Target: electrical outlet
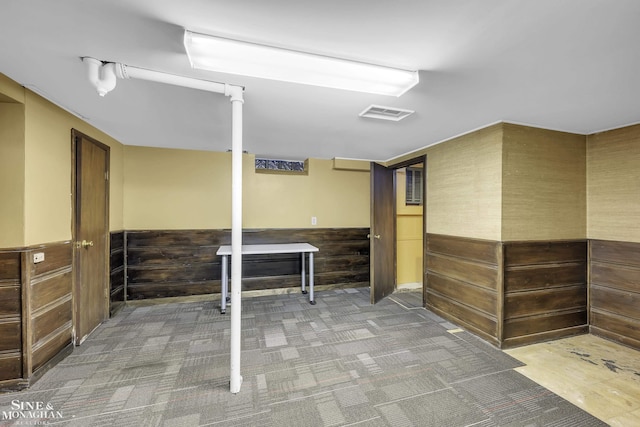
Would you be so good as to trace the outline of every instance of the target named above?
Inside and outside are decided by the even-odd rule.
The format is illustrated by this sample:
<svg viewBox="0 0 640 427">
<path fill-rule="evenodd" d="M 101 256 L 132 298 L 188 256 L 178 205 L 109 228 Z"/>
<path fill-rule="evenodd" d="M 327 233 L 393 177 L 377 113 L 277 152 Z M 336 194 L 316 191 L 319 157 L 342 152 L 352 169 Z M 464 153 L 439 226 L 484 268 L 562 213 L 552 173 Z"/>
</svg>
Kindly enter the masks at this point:
<svg viewBox="0 0 640 427">
<path fill-rule="evenodd" d="M 315 225 L 313 226 L 317 225 L 317 217 L 313 216 L 311 218 L 311 225 Z"/>
<path fill-rule="evenodd" d="M 45 259 L 45 254 L 42 252 L 38 252 L 40 253 L 34 253 L 33 256 L 33 263 L 39 263 L 44 261 Z"/>
</svg>

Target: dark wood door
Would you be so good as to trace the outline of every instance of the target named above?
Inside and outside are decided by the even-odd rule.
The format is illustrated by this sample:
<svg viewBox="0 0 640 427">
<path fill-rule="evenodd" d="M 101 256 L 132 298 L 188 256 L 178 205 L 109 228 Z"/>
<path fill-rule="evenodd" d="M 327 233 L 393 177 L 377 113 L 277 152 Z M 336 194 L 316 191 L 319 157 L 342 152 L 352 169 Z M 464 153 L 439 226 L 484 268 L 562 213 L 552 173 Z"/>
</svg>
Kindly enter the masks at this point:
<svg viewBox="0 0 640 427">
<path fill-rule="evenodd" d="M 371 163 L 371 188 L 370 251 L 370 266 L 371 302 L 376 303 L 393 292 L 396 286 L 395 255 L 395 170 L 380 165 L 376 163 Z"/>
<path fill-rule="evenodd" d="M 74 241 L 74 270 L 75 274 L 74 315 L 76 345 L 80 344 L 98 325 L 108 318 L 109 295 L 108 290 L 108 195 L 109 147 L 75 131 L 73 132 L 75 161 L 75 180 Z"/>
</svg>

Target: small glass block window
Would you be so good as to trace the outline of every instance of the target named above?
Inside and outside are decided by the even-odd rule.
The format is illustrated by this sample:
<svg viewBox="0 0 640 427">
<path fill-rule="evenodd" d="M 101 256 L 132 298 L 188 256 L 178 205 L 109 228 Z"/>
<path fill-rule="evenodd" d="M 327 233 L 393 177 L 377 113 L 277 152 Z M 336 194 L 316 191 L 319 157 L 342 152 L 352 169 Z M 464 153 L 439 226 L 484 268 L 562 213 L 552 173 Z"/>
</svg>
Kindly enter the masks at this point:
<svg viewBox="0 0 640 427">
<path fill-rule="evenodd" d="M 422 205 L 423 199 L 423 168 L 406 168 L 406 205 Z"/>
</svg>

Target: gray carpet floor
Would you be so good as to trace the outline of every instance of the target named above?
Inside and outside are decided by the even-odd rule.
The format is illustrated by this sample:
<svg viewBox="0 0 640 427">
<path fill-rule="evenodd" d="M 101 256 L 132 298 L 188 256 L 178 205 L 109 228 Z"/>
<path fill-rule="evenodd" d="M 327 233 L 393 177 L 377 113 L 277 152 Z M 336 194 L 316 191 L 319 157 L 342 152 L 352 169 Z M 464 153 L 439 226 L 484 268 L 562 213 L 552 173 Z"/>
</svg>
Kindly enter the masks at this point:
<svg viewBox="0 0 640 427">
<path fill-rule="evenodd" d="M 229 309 L 226 315 L 219 314 L 219 301 L 175 303 L 141 307 L 127 307 L 97 329 L 85 342 L 26 391 L 0 395 L 0 425 L 32 425 L 36 422 L 52 425 L 95 426 L 453 426 L 600 426 L 605 424 L 513 370 L 521 363 L 481 340 L 422 308 L 420 292 L 398 292 L 374 306 L 369 303 L 369 289 L 347 289 L 316 292 L 316 306 L 309 305 L 305 295 L 293 294 L 243 298 L 242 373 L 244 380 L 239 394 L 229 393 Z M 8 420 L 16 406 L 39 402 L 49 408 L 40 419 L 20 417 Z"/>
</svg>

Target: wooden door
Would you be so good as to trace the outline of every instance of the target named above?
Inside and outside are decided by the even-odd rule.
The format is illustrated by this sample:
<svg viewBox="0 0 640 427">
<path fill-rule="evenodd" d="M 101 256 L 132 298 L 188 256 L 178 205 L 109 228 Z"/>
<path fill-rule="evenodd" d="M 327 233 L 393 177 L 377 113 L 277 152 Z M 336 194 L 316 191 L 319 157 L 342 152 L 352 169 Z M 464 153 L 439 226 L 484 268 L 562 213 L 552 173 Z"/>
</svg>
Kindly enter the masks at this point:
<svg viewBox="0 0 640 427">
<path fill-rule="evenodd" d="M 370 234 L 370 267 L 371 303 L 376 303 L 393 292 L 396 286 L 395 255 L 395 170 L 372 162 L 371 167 L 371 205 Z"/>
<path fill-rule="evenodd" d="M 108 180 L 109 162 L 109 147 L 73 130 L 73 142 L 75 163 L 74 178 L 74 269 L 75 276 L 74 297 L 74 310 L 75 344 L 79 344 L 101 323 L 108 318 L 109 295 L 108 280 L 108 204 L 109 184 Z"/>
</svg>

